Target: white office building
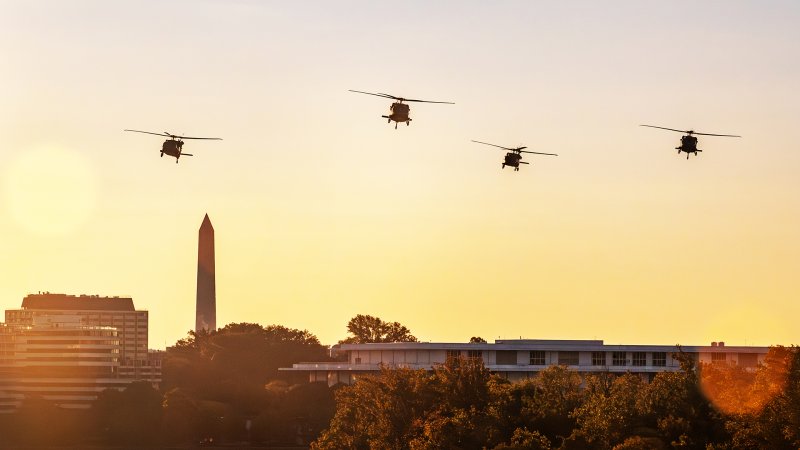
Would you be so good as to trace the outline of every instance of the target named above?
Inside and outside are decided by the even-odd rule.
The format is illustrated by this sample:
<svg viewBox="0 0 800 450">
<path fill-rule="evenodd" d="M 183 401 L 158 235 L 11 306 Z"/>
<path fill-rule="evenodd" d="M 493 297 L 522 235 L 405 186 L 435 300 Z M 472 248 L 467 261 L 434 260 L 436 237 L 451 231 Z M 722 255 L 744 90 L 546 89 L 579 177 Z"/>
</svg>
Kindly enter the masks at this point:
<svg viewBox="0 0 800 450">
<path fill-rule="evenodd" d="M 562 365 L 581 373 L 605 372 L 614 373 L 636 373 L 650 380 L 658 372 L 680 370 L 680 365 L 671 355 L 683 351 L 700 362 L 738 365 L 747 368 L 755 368 L 764 358 L 768 351 L 768 347 L 725 346 L 724 342 L 715 342 L 708 346 L 683 346 L 679 349 L 676 345 L 607 345 L 601 340 L 497 340 L 493 343 L 433 343 L 417 342 L 399 343 L 345 344 L 334 346 L 332 351 L 343 358 L 346 362 L 310 362 L 294 364 L 291 368 L 279 369 L 286 372 L 307 373 L 310 382 L 325 381 L 331 386 L 339 383 L 350 384 L 360 375 L 380 372 L 381 367 L 431 370 L 435 365 L 445 363 L 448 358 L 459 357 L 481 359 L 489 370 L 514 381 L 530 378 L 548 366 Z"/>
</svg>

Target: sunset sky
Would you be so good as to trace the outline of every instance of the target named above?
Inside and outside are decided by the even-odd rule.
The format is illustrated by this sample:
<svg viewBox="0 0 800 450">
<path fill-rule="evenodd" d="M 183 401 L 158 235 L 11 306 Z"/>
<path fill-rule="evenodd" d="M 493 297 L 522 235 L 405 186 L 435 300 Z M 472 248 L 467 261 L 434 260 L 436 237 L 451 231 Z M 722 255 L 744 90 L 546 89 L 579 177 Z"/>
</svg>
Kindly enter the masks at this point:
<svg viewBox="0 0 800 450">
<path fill-rule="evenodd" d="M 132 296 L 137 308 L 150 311 L 150 347 L 171 345 L 193 328 L 198 228 L 207 212 L 216 230 L 217 323 L 253 322 L 307 329 L 329 345 L 345 337 L 347 320 L 360 313 L 403 323 L 421 340 L 466 342 L 469 338 L 605 339 L 606 343 L 687 344 L 800 344 L 800 133 L 800 1 L 449 1 L 433 2 L 202 0 L 146 1 L 0 1 L 0 310 L 18 308 L 24 295 L 40 291 Z M 392 101 L 354 93 L 350 89 L 456 103 L 452 105 L 411 104 L 412 126 L 395 129 L 382 118 Z M 121 131 L 128 128 L 225 139 L 187 142 L 184 149 L 195 157 L 158 158 L 162 138 Z M 700 136 L 698 157 L 676 154 L 680 133 L 644 128 L 640 124 L 740 135 L 742 139 Z M 556 157 L 530 155 L 519 173 L 500 169 L 503 151 L 469 142 L 473 139 L 560 155 Z"/>
</svg>

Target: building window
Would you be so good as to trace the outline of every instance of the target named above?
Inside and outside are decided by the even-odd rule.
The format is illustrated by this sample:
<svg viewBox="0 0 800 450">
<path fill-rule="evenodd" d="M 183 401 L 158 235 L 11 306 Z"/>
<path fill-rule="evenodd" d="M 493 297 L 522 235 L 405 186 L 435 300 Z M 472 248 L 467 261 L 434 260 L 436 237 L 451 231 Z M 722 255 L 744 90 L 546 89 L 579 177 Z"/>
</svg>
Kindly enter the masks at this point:
<svg viewBox="0 0 800 450">
<path fill-rule="evenodd" d="M 615 366 L 625 366 L 626 364 L 626 352 L 612 352 L 612 365 Z"/>
<path fill-rule="evenodd" d="M 666 366 L 666 353 L 664 352 L 654 352 L 652 355 L 652 365 L 662 367 Z"/>
<path fill-rule="evenodd" d="M 354 364 L 361 364 L 361 359 L 360 357 L 356 357 L 354 361 Z"/>
<path fill-rule="evenodd" d="M 758 364 L 758 355 L 754 353 L 738 353 L 738 365 L 745 368 L 755 368 Z"/>
<path fill-rule="evenodd" d="M 645 366 L 647 365 L 646 360 L 646 353 L 644 352 L 633 352 L 632 355 L 632 365 L 635 366 Z"/>
<path fill-rule="evenodd" d="M 606 353 L 604 352 L 592 352 L 592 365 L 595 366 L 604 366 L 607 364 L 606 357 Z"/>
<path fill-rule="evenodd" d="M 460 351 L 458 350 L 446 350 L 446 360 L 457 359 L 460 357 Z"/>
<path fill-rule="evenodd" d="M 726 362 L 727 358 L 727 354 L 725 353 L 712 353 L 711 355 L 711 359 L 712 363 L 718 364 L 722 364 Z"/>
<path fill-rule="evenodd" d="M 558 351 L 558 365 L 579 365 L 579 352 L 571 351 Z"/>
<path fill-rule="evenodd" d="M 496 352 L 496 365 L 517 365 L 517 351 L 500 350 Z"/>
<path fill-rule="evenodd" d="M 545 365 L 545 352 L 543 351 L 530 351 L 530 365 Z"/>
<path fill-rule="evenodd" d="M 482 360 L 482 351 L 478 350 L 468 350 L 468 358 L 474 360 Z"/>
</svg>

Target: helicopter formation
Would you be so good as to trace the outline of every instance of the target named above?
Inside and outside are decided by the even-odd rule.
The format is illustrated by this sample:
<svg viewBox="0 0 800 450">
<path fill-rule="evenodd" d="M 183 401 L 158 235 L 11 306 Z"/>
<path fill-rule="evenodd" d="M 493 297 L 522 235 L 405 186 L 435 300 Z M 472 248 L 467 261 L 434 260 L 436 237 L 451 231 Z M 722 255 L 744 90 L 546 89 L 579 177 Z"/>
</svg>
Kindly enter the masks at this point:
<svg viewBox="0 0 800 450">
<path fill-rule="evenodd" d="M 348 90 L 352 92 L 381 97 L 394 100 L 389 109 L 389 115 L 382 115 L 381 118 L 386 118 L 388 123 L 395 122 L 395 130 L 400 122 L 409 126 L 411 121 L 410 114 L 410 107 L 407 103 L 412 102 L 442 104 L 456 104 L 452 102 L 411 99 L 396 96 L 384 93 L 376 93 L 354 90 Z M 194 156 L 183 152 L 183 139 L 202 140 L 223 140 L 219 138 L 199 137 L 192 137 L 176 135 L 166 132 L 161 133 L 129 129 L 123 131 L 169 137 L 164 142 L 160 151 L 161 158 L 166 154 L 175 158 L 177 164 L 181 156 Z M 685 133 L 681 138 L 681 143 L 676 149 L 678 153 L 685 152 L 688 160 L 692 154 L 696 155 L 703 150 L 697 148 L 698 139 L 695 135 L 723 137 L 742 137 L 738 135 L 704 133 L 691 130 L 682 130 L 652 125 L 643 125 L 639 126 Z M 480 141 L 472 140 L 472 142 L 499 148 L 507 151 L 501 166 L 503 170 L 506 166 L 513 167 L 515 171 L 519 171 L 521 164 L 530 164 L 522 159 L 522 153 L 552 156 L 559 156 L 554 153 L 549 153 L 526 151 L 527 146 L 513 147 L 507 147 Z"/>
</svg>

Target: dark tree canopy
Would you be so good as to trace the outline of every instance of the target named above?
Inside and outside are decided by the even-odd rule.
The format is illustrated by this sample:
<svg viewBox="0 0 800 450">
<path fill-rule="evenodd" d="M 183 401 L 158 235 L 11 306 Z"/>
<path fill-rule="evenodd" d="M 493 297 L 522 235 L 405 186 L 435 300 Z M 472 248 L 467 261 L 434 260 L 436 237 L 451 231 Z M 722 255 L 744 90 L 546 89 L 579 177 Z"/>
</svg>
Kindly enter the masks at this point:
<svg viewBox="0 0 800 450">
<path fill-rule="evenodd" d="M 487 341 L 481 337 L 478 337 L 474 336 L 470 338 L 469 343 L 487 343 Z"/>
<path fill-rule="evenodd" d="M 348 322 L 347 329 L 350 335 L 345 339 L 338 343 L 343 344 L 384 343 L 389 342 L 417 342 L 417 338 L 411 334 L 409 329 L 397 322 L 385 322 L 379 318 L 367 315 L 359 315 L 353 318 Z"/>
</svg>

